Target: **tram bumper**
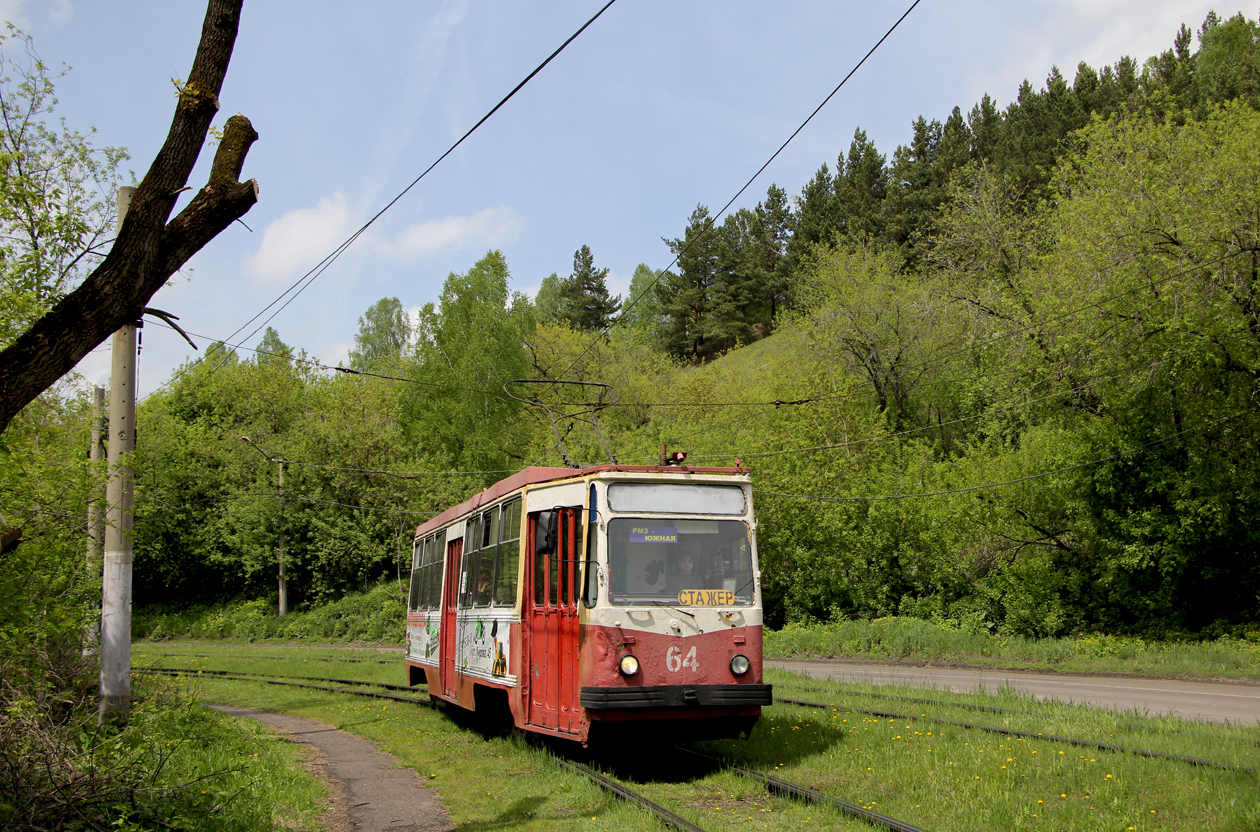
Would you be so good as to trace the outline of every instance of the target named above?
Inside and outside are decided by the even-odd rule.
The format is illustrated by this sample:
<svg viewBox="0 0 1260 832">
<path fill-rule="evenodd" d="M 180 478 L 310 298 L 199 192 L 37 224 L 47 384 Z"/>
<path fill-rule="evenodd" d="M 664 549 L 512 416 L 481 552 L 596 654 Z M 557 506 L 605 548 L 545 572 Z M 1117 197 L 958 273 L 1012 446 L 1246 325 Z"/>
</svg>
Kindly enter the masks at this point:
<svg viewBox="0 0 1260 832">
<path fill-rule="evenodd" d="M 772 684 L 727 684 L 723 685 L 666 685 L 619 687 L 583 687 L 580 692 L 580 704 L 588 710 L 665 709 L 709 708 L 739 708 L 772 704 Z"/>
</svg>

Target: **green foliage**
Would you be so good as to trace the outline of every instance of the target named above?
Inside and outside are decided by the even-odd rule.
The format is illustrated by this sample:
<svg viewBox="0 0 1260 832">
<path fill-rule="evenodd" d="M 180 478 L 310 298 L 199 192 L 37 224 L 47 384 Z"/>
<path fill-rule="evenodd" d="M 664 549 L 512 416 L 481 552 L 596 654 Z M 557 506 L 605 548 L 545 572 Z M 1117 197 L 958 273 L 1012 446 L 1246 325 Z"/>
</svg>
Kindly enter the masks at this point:
<svg viewBox="0 0 1260 832">
<path fill-rule="evenodd" d="M 560 307 L 561 303 L 560 294 L 561 280 L 556 273 L 552 274 L 542 280 L 534 301 L 536 318 L 539 323 L 557 322 L 560 318 Z"/>
<path fill-rule="evenodd" d="M 383 583 L 365 592 L 346 594 L 339 598 L 280 618 L 272 602 L 257 600 L 183 609 L 152 607 L 139 611 L 134 620 L 134 638 L 155 641 L 190 638 L 199 639 L 219 639 L 251 642 L 268 639 L 356 642 L 400 644 L 405 636 L 406 610 L 406 591 L 394 583 Z"/>
<path fill-rule="evenodd" d="M 506 260 L 499 251 L 491 251 L 464 275 L 452 274 L 447 278 L 438 304 L 426 304 L 420 311 L 415 364 L 408 374 L 411 381 L 403 398 L 404 434 L 447 466 L 472 471 L 505 470 L 511 465 L 519 465 L 515 432 L 517 405 L 502 392 L 505 381 L 530 377 L 525 343 L 535 324 L 528 298 L 508 288 L 509 274 Z"/>
<path fill-rule="evenodd" d="M 1246 87 L 1251 21 L 1208 19 L 1197 53 L 1184 27 L 1170 50 L 1141 65 L 1127 57 L 1098 71 L 1082 64 L 1071 81 L 1053 69 L 1040 90 L 1027 83 L 1004 112 L 987 95 L 968 112 L 915 120 L 912 139 L 886 159 L 860 130 L 833 170 L 824 164 L 792 205 L 781 188 L 717 223 L 698 205 L 680 238 L 666 241 L 680 258 L 673 273 L 636 269 L 630 306 L 606 339 L 597 337 L 614 303 L 587 247 L 577 250 L 571 277 L 545 279 L 533 304 L 510 289 L 507 261 L 496 251 L 446 281 L 441 299 L 422 308 L 413 348 L 406 352 L 401 300 L 385 299 L 363 317 L 356 361 L 392 361 L 397 381 L 321 373 L 270 331 L 258 356 L 242 360 L 217 346 L 144 404 L 140 419 L 136 548 L 137 602 L 242 603 L 198 618 L 198 632 L 264 638 L 296 625 L 248 612 L 270 606 L 282 527 L 293 605 L 314 608 L 403 573 L 416 524 L 525 465 L 606 462 L 651 463 L 663 443 L 702 465 L 748 464 L 754 476 L 768 623 L 914 617 L 1014 639 L 1092 632 L 1148 633 L 1166 630 L 1232 634 L 1256 621 L 1258 531 L 1250 506 L 1260 500 L 1257 397 L 1260 374 L 1260 301 L 1254 295 L 1260 120 L 1250 99 L 1219 101 Z M 622 397 L 590 423 L 523 407 L 504 393 L 504 383 L 527 378 L 611 383 Z M 538 384 L 531 392 L 557 414 L 590 409 L 591 389 Z M 30 501 L 86 498 L 67 472 Z M 244 434 L 286 464 L 283 519 L 275 465 L 239 441 Z M 339 618 L 310 629 L 338 638 L 362 631 Z"/>
<path fill-rule="evenodd" d="M 0 829 L 122 830 L 126 832 L 166 828 L 219 832 L 314 828 L 324 796 L 321 785 L 301 769 L 297 753 L 287 742 L 256 727 L 236 727 L 218 714 L 149 685 L 140 684 L 127 727 L 118 731 L 97 729 L 92 701 L 60 702 L 57 712 L 49 714 L 35 698 L 5 696 L 0 736 Z"/>
<path fill-rule="evenodd" d="M 355 337 L 355 347 L 349 351 L 350 367 L 360 371 L 367 371 L 381 363 L 400 360 L 409 344 L 411 332 L 410 320 L 398 297 L 381 298 L 359 318 L 359 331 Z"/>
<path fill-rule="evenodd" d="M 0 347 L 6 346 L 78 284 L 104 254 L 99 247 L 112 235 L 114 220 L 113 192 L 119 180 L 118 166 L 128 157 L 121 148 L 95 148 L 87 137 L 54 118 L 56 103 L 54 81 L 61 74 L 54 73 L 36 56 L 31 39 L 9 24 L 6 34 L 0 34 L 0 206 Z"/>
</svg>

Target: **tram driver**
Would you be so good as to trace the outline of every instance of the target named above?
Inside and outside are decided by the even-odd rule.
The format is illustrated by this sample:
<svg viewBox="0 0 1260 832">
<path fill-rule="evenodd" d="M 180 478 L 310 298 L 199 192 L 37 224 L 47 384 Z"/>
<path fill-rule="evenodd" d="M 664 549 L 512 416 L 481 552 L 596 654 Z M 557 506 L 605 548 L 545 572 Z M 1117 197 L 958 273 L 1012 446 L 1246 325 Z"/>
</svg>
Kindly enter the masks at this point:
<svg viewBox="0 0 1260 832">
<path fill-rule="evenodd" d="M 704 584 L 696 553 L 689 547 L 681 547 L 675 558 L 674 571 L 667 579 L 666 589 L 669 594 L 676 594 L 683 590 L 704 588 Z"/>
</svg>

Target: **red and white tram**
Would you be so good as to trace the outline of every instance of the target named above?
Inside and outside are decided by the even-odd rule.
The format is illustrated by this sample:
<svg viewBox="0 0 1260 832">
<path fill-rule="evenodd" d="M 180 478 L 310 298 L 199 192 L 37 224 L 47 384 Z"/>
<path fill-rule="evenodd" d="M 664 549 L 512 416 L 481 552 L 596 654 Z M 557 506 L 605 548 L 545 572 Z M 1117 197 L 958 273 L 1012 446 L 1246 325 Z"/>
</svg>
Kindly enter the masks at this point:
<svg viewBox="0 0 1260 832">
<path fill-rule="evenodd" d="M 518 728 L 589 743 L 626 730 L 657 728 L 670 740 L 733 737 L 750 731 L 771 698 L 771 686 L 762 682 L 762 610 L 750 481 L 745 469 L 607 465 L 583 469 L 529 467 L 419 526 L 415 537 L 405 653 L 411 684 L 427 683 L 431 696 L 470 710 L 507 709 Z"/>
</svg>

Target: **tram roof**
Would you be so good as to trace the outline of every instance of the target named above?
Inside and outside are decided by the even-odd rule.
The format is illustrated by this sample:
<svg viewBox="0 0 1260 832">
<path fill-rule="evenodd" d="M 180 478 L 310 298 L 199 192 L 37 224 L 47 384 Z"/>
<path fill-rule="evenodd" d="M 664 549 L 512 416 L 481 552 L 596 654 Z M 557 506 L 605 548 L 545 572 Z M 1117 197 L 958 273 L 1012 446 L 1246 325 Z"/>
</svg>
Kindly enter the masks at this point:
<svg viewBox="0 0 1260 832">
<path fill-rule="evenodd" d="M 419 526 L 416 531 L 416 536 L 422 536 L 443 526 L 449 522 L 528 485 L 611 472 L 640 473 L 745 474 L 750 472 L 747 468 L 721 468 L 678 466 L 639 466 L 615 464 L 607 464 L 578 469 L 531 466 L 497 482 L 461 504 L 449 508 Z"/>
</svg>

